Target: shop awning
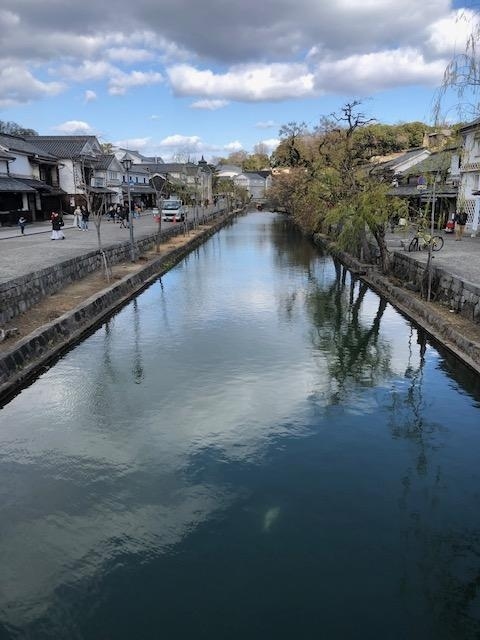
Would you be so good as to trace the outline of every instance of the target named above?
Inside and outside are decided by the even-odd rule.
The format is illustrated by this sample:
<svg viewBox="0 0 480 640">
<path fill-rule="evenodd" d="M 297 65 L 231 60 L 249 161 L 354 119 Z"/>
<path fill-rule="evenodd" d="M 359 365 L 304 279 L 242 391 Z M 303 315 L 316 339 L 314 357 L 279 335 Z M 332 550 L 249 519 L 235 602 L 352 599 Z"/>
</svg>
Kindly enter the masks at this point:
<svg viewBox="0 0 480 640">
<path fill-rule="evenodd" d="M 8 176 L 2 176 L 0 179 L 0 192 L 18 192 L 25 193 L 34 192 L 37 190 L 19 179 Z"/>
<path fill-rule="evenodd" d="M 46 183 L 40 180 L 32 178 L 15 178 L 20 182 L 34 189 L 42 194 L 49 195 L 61 195 L 67 193 L 61 189 L 57 186 L 53 186 Z"/>
</svg>

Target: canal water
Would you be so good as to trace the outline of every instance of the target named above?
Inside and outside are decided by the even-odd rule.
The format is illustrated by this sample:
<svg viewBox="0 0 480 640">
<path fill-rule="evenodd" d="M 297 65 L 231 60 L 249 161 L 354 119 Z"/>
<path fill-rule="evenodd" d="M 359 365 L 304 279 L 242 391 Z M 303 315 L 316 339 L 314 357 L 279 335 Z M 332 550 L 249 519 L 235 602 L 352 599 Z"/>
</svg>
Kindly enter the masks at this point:
<svg viewBox="0 0 480 640">
<path fill-rule="evenodd" d="M 478 637 L 480 630 L 480 386 L 478 377 L 427 340 L 424 334 L 375 294 L 297 233 L 281 215 L 257 212 L 236 219 L 67 354 L 0 411 L 0 639 L 67 640 L 220 639 L 457 639 Z"/>
</svg>

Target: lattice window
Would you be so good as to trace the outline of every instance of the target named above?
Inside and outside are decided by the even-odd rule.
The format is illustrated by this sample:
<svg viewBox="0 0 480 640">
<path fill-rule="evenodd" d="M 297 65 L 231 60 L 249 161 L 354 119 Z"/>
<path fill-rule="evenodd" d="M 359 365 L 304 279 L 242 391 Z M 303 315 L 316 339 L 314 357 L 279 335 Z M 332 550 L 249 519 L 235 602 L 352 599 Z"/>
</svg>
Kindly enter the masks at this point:
<svg viewBox="0 0 480 640">
<path fill-rule="evenodd" d="M 471 199 L 468 199 L 464 201 L 464 207 L 465 211 L 467 214 L 467 225 L 472 224 L 473 222 L 475 210 L 475 200 Z"/>
</svg>

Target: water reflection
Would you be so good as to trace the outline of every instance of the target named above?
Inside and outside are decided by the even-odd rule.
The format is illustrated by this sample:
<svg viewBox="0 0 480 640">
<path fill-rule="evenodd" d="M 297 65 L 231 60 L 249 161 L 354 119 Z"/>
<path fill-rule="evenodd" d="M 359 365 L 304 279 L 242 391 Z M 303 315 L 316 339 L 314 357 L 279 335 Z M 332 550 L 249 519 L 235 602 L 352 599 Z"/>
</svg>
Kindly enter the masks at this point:
<svg viewBox="0 0 480 640">
<path fill-rule="evenodd" d="M 281 216 L 254 213 L 229 226 L 139 296 L 0 412 L 0 635 L 9 638 L 122 638 L 167 636 L 173 638 L 360 637 L 423 638 L 475 637 L 478 632 L 478 569 L 480 518 L 478 487 L 479 395 L 466 370 L 446 362 L 419 331 L 337 263 L 320 253 Z"/>
</svg>

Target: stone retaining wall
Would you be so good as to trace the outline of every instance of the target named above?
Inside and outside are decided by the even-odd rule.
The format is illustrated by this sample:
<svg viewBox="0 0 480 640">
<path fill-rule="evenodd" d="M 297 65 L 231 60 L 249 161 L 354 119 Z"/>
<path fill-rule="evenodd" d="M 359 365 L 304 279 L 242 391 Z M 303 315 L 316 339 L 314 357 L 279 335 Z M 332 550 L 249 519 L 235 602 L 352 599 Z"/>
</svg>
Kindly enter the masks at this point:
<svg viewBox="0 0 480 640">
<path fill-rule="evenodd" d="M 471 321 L 480 324 L 480 287 L 447 273 L 442 268 L 434 267 L 432 271 L 432 300 L 445 306 Z M 425 264 L 417 261 L 410 255 L 396 251 L 392 254 L 392 274 L 409 289 L 419 292 L 426 289 L 427 272 Z"/>
<path fill-rule="evenodd" d="M 411 256 L 395 251 L 393 258 L 393 266 L 397 279 L 402 282 L 402 286 L 398 286 L 380 272 L 376 267 L 362 263 L 347 253 L 338 250 L 331 240 L 321 234 L 314 235 L 314 243 L 328 251 L 350 270 L 355 275 L 384 297 L 406 316 L 410 318 L 480 375 L 480 342 L 475 340 L 467 331 L 460 331 L 445 320 L 445 312 L 441 313 L 436 302 L 428 302 L 411 291 L 419 291 L 425 274 L 425 265 L 417 262 Z M 479 322 L 478 307 L 480 292 L 479 288 L 447 274 L 437 268 L 432 280 L 436 286 L 435 297 L 442 305 L 458 310 L 459 314 L 472 321 L 472 310 L 477 313 L 475 322 Z M 453 304 L 459 305 L 456 309 Z"/>
<path fill-rule="evenodd" d="M 0 326 L 24 312 L 44 298 L 57 292 L 73 282 L 82 279 L 89 274 L 102 268 L 102 257 L 97 249 L 81 256 L 75 257 L 58 264 L 18 278 L 0 284 Z M 113 265 L 130 260 L 130 241 L 104 246 L 104 251 L 109 265 Z M 156 233 L 149 236 L 135 241 L 138 255 L 141 255 L 155 245 Z M 183 233 L 183 225 L 176 225 L 161 232 L 162 240 Z M 190 222 L 190 229 L 194 223 Z"/>
</svg>

